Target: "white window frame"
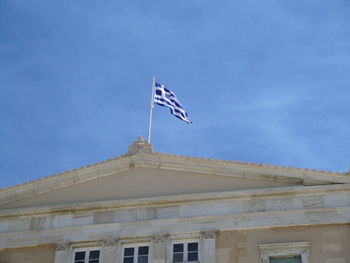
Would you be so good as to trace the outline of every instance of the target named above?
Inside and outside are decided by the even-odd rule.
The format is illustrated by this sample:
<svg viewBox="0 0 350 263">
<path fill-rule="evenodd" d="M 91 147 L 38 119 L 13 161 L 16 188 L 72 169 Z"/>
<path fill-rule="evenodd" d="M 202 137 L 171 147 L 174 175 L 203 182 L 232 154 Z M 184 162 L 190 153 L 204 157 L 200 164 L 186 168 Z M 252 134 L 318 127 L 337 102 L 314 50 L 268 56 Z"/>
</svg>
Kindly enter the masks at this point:
<svg viewBox="0 0 350 263">
<path fill-rule="evenodd" d="M 309 263 L 310 261 L 310 242 L 295 242 L 291 243 L 286 243 L 264 244 L 259 244 L 258 247 L 260 251 L 261 258 L 263 263 L 270 263 L 270 258 L 281 258 L 286 257 L 301 256 L 301 259 L 302 263 Z"/>
<path fill-rule="evenodd" d="M 127 243 L 122 245 L 122 251 L 121 255 L 122 255 L 121 259 L 121 263 L 125 262 L 124 261 L 124 258 L 125 248 L 134 248 L 134 263 L 137 263 L 138 255 L 138 249 L 139 247 L 148 246 L 148 263 L 151 263 L 152 261 L 151 255 L 152 257 L 151 250 L 151 246 L 149 242 L 145 242 L 143 243 Z"/>
<path fill-rule="evenodd" d="M 184 253 L 183 251 L 184 261 L 180 262 L 182 263 L 198 263 L 200 262 L 201 254 L 201 244 L 200 240 L 196 239 L 184 239 L 186 240 L 180 239 L 182 240 L 172 240 L 171 243 L 171 247 L 170 262 L 174 263 L 173 262 L 173 258 L 174 250 L 173 252 L 174 246 L 174 244 L 184 244 Z M 198 256 L 198 260 L 196 261 L 187 261 L 188 257 L 188 243 L 197 243 L 198 245 L 198 252 L 197 250 Z"/>
<path fill-rule="evenodd" d="M 75 256 L 76 252 L 85 252 L 85 256 L 84 263 L 88 263 L 89 262 L 89 258 L 88 258 L 90 251 L 99 250 L 100 252 L 99 259 L 99 263 L 101 263 L 103 262 L 102 255 L 102 248 L 100 247 L 83 247 L 79 248 L 74 248 L 73 251 L 72 261 L 70 262 L 74 263 L 75 261 Z"/>
</svg>

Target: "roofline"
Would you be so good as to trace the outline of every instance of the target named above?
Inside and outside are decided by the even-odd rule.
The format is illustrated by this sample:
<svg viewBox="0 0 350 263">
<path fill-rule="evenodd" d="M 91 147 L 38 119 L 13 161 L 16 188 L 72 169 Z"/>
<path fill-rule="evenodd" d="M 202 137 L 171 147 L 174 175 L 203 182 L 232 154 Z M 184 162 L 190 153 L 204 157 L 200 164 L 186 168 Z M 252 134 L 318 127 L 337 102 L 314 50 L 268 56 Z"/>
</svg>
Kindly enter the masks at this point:
<svg viewBox="0 0 350 263">
<path fill-rule="evenodd" d="M 232 160 L 226 160 L 209 158 L 205 158 L 172 154 L 168 154 L 159 152 L 155 152 L 151 154 L 154 155 L 172 157 L 179 159 L 191 160 L 198 161 L 207 161 L 208 163 L 225 164 L 231 164 L 240 165 L 243 167 L 254 167 L 283 170 L 287 172 L 299 172 L 316 174 L 329 175 L 337 175 L 346 176 L 350 175 L 349 172 L 340 172 L 328 171 L 313 169 L 293 167 L 289 166 L 265 164 L 250 162 L 244 162 Z M 47 176 L 37 179 L 18 184 L 11 186 L 0 188 L 0 192 L 16 188 L 26 185 L 31 184 L 55 177 L 62 176 L 66 174 L 70 174 L 76 172 L 82 171 L 89 168 L 112 162 L 116 160 L 130 157 L 126 153 L 118 156 L 111 158 L 98 162 L 92 164 L 86 165 L 76 168 Z"/>
<path fill-rule="evenodd" d="M 125 154 L 100 162 L 46 177 L 40 179 L 6 188 L 0 189 L 0 205 L 9 203 L 79 183 L 85 182 L 135 168 L 150 168 L 209 174 L 219 176 L 227 176 L 239 178 L 247 178 L 259 180 L 266 180 L 308 185 L 327 184 L 345 184 L 350 183 L 350 178 L 349 174 L 320 171 L 281 166 L 277 166 L 249 163 L 244 163 L 237 161 L 231 161 L 210 159 L 161 153 L 157 152 L 138 152 L 134 154 Z"/>
</svg>

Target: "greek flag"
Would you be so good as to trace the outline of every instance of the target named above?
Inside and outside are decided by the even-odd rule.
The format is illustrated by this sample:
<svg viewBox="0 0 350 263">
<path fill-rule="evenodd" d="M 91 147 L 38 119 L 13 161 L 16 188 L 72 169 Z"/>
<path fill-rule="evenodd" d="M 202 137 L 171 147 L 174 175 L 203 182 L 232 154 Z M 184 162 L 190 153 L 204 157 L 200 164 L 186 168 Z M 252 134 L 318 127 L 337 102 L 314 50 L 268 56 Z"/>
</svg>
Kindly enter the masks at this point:
<svg viewBox="0 0 350 263">
<path fill-rule="evenodd" d="M 156 82 L 155 84 L 154 103 L 155 103 L 161 106 L 169 107 L 170 109 L 171 114 L 175 115 L 178 118 L 188 123 L 193 123 L 188 119 L 188 115 L 187 113 L 183 108 L 180 102 L 172 91 L 168 90 L 165 86 L 161 84 Z"/>
</svg>

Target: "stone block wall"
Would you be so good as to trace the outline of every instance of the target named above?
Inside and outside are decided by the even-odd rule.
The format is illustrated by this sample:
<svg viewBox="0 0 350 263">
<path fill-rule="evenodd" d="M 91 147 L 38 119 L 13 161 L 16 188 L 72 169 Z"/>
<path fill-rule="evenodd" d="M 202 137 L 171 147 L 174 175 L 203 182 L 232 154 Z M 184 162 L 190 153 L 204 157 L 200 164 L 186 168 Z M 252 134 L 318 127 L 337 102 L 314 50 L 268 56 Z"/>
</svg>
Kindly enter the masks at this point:
<svg viewBox="0 0 350 263">
<path fill-rule="evenodd" d="M 53 246 L 40 246 L 36 247 L 22 248 L 8 249 L 0 250 L 0 263 L 52 263 L 54 262 L 54 258 L 55 250 Z"/>
<path fill-rule="evenodd" d="M 216 245 L 216 255 L 217 263 L 241 263 L 262 262 L 258 245 L 263 244 L 298 242 L 310 242 L 310 263 L 346 263 L 350 262 L 350 225 L 345 224 L 341 225 L 316 226 L 294 227 L 284 227 L 265 229 L 239 230 L 235 231 L 220 231 L 217 236 Z"/>
</svg>

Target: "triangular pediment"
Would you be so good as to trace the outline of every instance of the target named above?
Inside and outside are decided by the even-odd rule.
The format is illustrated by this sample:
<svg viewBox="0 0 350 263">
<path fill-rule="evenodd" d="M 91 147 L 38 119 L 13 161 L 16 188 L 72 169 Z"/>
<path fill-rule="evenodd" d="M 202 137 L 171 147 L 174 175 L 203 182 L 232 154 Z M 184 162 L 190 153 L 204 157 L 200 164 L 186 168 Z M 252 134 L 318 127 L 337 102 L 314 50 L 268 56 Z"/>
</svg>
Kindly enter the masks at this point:
<svg viewBox="0 0 350 263">
<path fill-rule="evenodd" d="M 18 186 L 3 189 L 0 193 L 0 209 L 42 206 L 89 202 L 143 198 L 150 197 L 231 191 L 239 191 L 249 189 L 257 189 L 296 186 L 305 186 L 341 183 L 350 183 L 349 175 L 338 173 L 327 173 L 319 171 L 311 171 L 293 168 L 286 168 L 203 159 L 155 153 L 149 150 L 145 151 L 141 147 L 126 155 L 100 163 Z"/>
<path fill-rule="evenodd" d="M 55 190 L 19 200 L 11 204 L 3 206 L 9 208 L 73 203 L 127 199 L 161 196 L 210 192 L 226 191 L 261 188 L 288 186 L 293 185 L 292 183 L 264 180 L 238 178 L 226 176 L 180 171 L 166 170 L 154 168 L 134 168 L 129 170 L 98 178 L 81 183 L 77 183 Z"/>
</svg>

